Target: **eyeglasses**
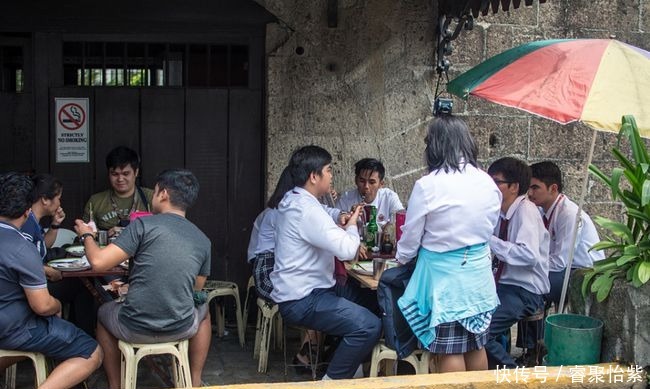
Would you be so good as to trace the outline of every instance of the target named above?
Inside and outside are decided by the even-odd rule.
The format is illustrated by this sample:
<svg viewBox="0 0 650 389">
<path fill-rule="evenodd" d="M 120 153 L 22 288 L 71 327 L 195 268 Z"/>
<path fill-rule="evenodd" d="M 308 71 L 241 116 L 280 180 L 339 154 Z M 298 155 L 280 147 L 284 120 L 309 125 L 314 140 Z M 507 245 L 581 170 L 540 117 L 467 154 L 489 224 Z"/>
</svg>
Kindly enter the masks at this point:
<svg viewBox="0 0 650 389">
<path fill-rule="evenodd" d="M 500 184 L 511 184 L 514 182 L 510 181 L 494 179 L 495 184 L 499 185 Z"/>
</svg>

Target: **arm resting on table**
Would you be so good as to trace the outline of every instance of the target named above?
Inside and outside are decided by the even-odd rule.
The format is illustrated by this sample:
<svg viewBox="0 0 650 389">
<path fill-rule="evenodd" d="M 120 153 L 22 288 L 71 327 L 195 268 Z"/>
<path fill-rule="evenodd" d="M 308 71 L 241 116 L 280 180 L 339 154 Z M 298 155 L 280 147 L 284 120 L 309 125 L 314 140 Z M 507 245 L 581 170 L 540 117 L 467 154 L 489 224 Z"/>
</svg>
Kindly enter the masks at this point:
<svg viewBox="0 0 650 389">
<path fill-rule="evenodd" d="M 128 254 L 118 246 L 112 243 L 102 249 L 98 246 L 94 240 L 90 239 L 86 239 L 84 243 L 87 258 L 95 271 L 105 271 L 113 268 L 118 265 L 123 261 L 129 258 Z"/>
</svg>

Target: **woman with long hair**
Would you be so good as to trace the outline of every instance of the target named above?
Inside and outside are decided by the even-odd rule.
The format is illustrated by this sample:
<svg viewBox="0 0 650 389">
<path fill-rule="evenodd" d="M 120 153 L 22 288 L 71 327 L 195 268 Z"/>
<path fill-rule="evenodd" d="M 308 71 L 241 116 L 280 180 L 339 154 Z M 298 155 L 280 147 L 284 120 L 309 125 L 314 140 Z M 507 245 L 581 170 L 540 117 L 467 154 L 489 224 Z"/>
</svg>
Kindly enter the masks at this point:
<svg viewBox="0 0 650 389">
<path fill-rule="evenodd" d="M 501 202 L 501 194 L 491 177 L 477 167 L 477 148 L 464 121 L 451 115 L 444 115 L 435 119 L 428 128 L 425 154 L 429 172 L 415 183 L 408 204 L 405 224 L 402 228 L 402 236 L 397 245 L 396 259 L 404 264 L 417 258 L 416 268 L 404 294 L 398 301 L 398 305 L 417 337 L 427 350 L 441 356 L 440 372 L 488 369 L 485 348 L 491 316 L 499 302 L 491 269 L 491 258 L 488 242 L 498 221 Z"/>
</svg>

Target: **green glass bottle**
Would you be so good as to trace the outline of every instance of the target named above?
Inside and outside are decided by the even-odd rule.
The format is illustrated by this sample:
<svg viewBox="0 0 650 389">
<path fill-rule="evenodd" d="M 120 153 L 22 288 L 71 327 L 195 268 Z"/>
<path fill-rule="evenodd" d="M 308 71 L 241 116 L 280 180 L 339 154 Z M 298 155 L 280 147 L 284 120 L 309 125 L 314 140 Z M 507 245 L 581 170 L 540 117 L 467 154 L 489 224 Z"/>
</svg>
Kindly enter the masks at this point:
<svg viewBox="0 0 650 389">
<path fill-rule="evenodd" d="M 370 219 L 366 227 L 366 238 L 365 242 L 367 247 L 371 249 L 374 247 L 378 247 L 379 243 L 377 239 L 378 231 L 378 227 L 376 219 L 377 210 L 375 206 L 372 206 Z"/>
</svg>

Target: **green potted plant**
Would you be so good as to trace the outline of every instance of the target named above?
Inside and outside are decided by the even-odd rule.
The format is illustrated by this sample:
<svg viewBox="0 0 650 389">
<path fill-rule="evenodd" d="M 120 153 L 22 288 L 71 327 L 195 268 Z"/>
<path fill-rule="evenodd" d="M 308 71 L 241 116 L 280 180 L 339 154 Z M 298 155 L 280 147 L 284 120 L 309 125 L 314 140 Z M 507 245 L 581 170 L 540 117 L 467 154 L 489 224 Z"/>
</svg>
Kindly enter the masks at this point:
<svg viewBox="0 0 650 389">
<path fill-rule="evenodd" d="M 624 116 L 619 134 L 617 147 L 612 149 L 612 154 L 620 164 L 608 175 L 593 164 L 588 168 L 592 174 L 610 188 L 613 199 L 621 201 L 625 207 L 627 222 L 623 223 L 602 217 L 595 216 L 594 221 L 606 231 L 605 238 L 591 249 L 607 250 L 608 254 L 606 259 L 595 263 L 593 269 L 586 272 L 582 286 L 583 297 L 587 296 L 589 290 L 596 295 L 596 300 L 601 303 L 607 298 L 616 279 L 623 278 L 637 288 L 650 281 L 650 157 L 646 147 L 640 136 L 635 120 L 632 116 Z M 621 138 L 628 138 L 632 153 L 632 159 L 628 158 L 620 149 Z"/>
<path fill-rule="evenodd" d="M 617 143 L 611 152 L 620 165 L 607 174 L 592 164 L 589 168 L 591 174 L 604 183 L 611 191 L 612 197 L 622 203 L 625 210 L 626 220 L 622 222 L 595 216 L 594 221 L 604 229 L 602 240 L 592 248 L 606 250 L 606 259 L 595 263 L 593 269 L 578 270 L 574 275 L 569 297 L 572 311 L 602 320 L 604 324 L 601 351 L 601 361 L 615 361 L 643 366 L 650 366 L 650 282 L 650 188 L 650 156 L 633 117 L 624 116 Z M 631 150 L 630 157 L 621 150 L 621 139 L 627 139 Z"/>
</svg>

